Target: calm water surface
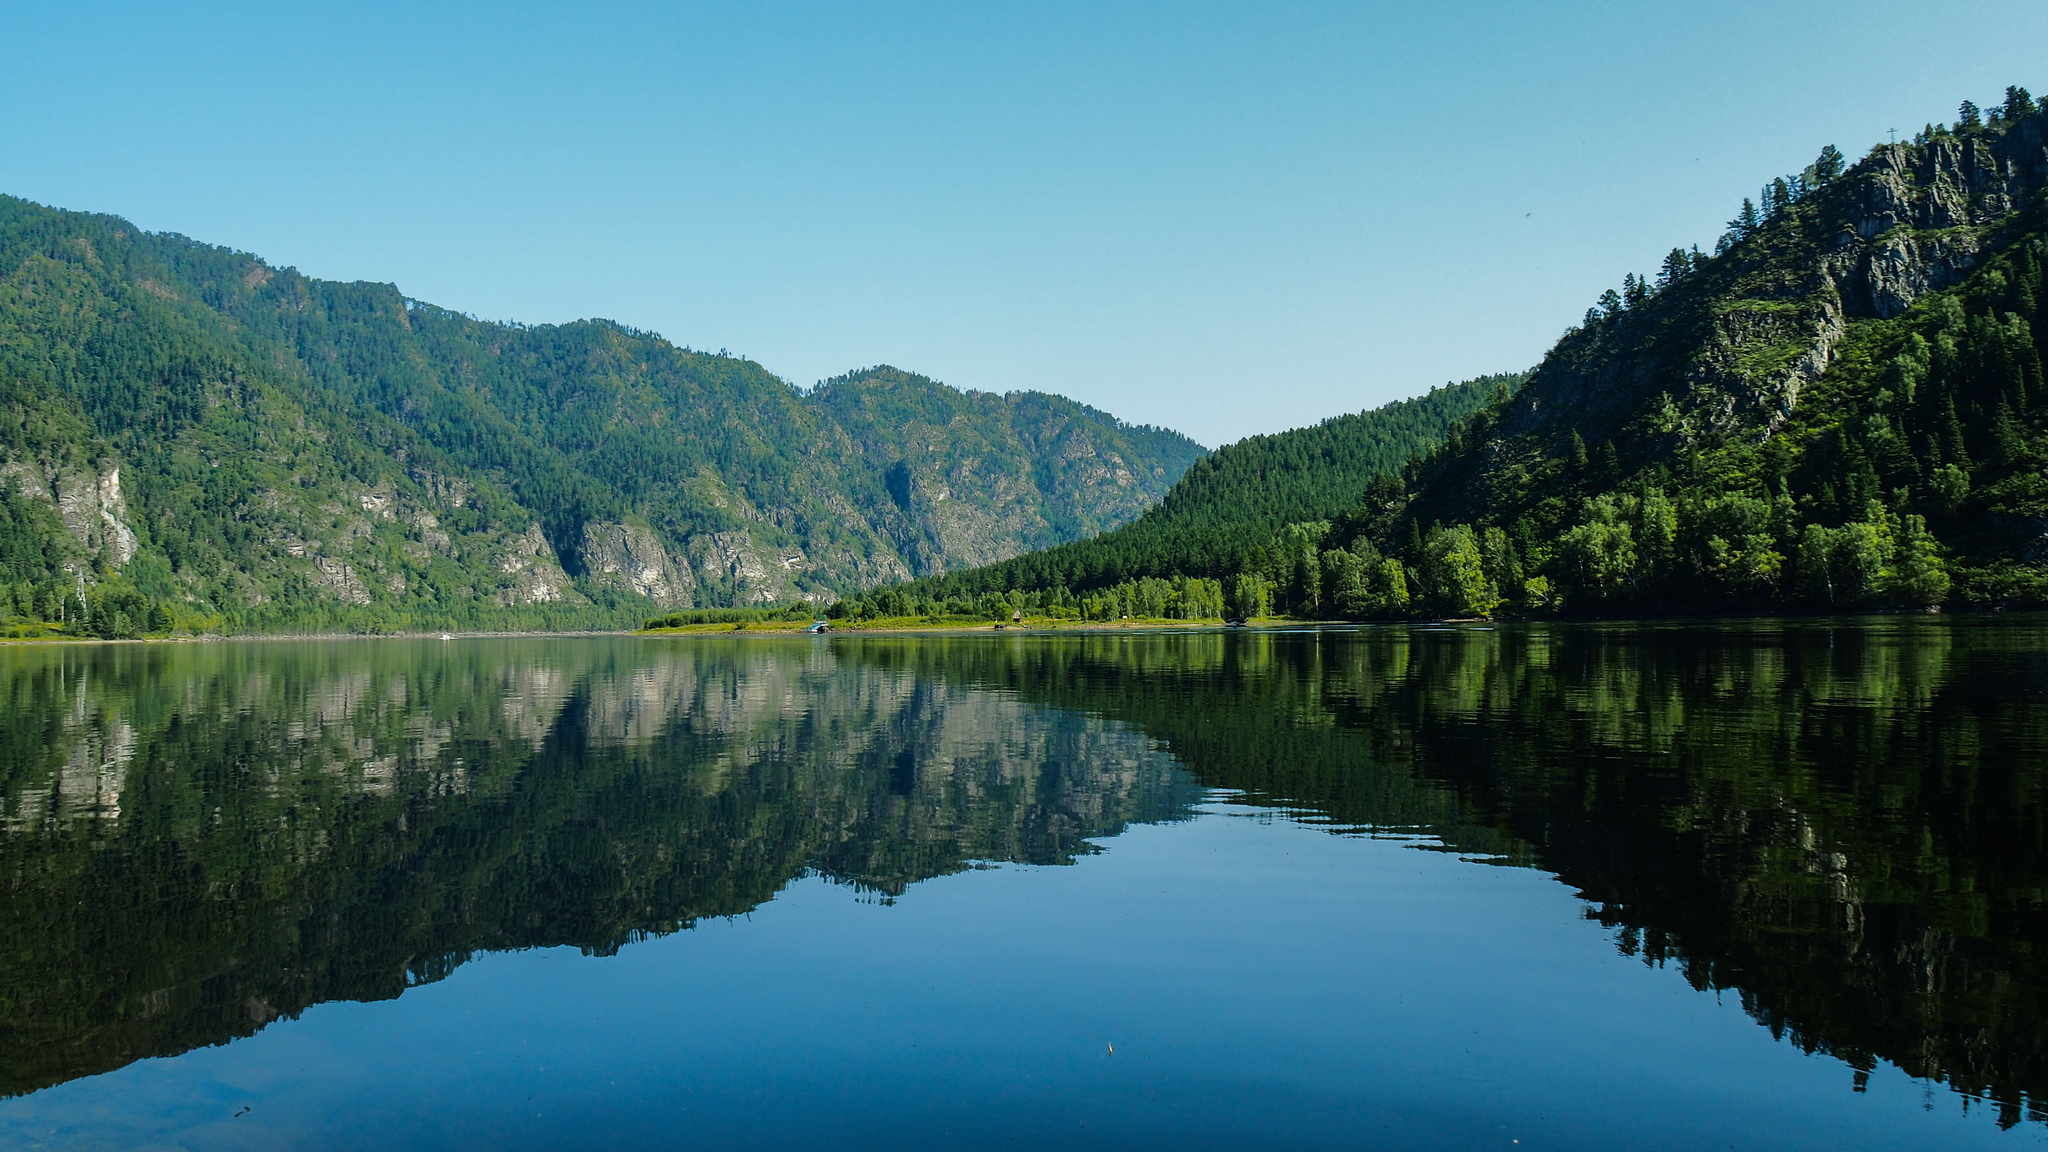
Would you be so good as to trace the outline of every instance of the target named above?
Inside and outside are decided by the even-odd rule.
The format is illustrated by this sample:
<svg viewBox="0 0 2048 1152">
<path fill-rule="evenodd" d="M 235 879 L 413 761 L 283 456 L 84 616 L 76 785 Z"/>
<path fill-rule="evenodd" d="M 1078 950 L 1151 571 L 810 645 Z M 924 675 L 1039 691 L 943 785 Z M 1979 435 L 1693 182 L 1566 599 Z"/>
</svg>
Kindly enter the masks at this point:
<svg viewBox="0 0 2048 1152">
<path fill-rule="evenodd" d="M 1291 633 L 305 642 L 4 649 L 0 666 L 0 1146 L 112 1148 L 1042 1147 L 1761 1148 L 2036 1148 L 2048 1143 L 2048 915 L 2048 621 L 2028 616 L 1661 627 L 1400 628 Z"/>
</svg>

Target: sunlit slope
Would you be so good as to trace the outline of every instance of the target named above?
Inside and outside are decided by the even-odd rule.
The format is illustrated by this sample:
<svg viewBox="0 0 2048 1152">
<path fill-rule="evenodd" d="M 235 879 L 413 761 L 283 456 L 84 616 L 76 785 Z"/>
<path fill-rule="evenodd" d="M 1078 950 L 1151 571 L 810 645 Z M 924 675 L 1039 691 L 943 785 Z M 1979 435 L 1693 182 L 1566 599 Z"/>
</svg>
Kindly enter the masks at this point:
<svg viewBox="0 0 2048 1152">
<path fill-rule="evenodd" d="M 1851 165 L 1830 147 L 1804 172 L 1767 184 L 1760 201 L 1746 201 L 1713 255 L 1673 250 L 1660 276 L 1628 279 L 1555 346 L 1520 392 L 1476 415 L 1418 475 L 1414 501 L 1376 537 L 1381 548 L 1402 548 L 1437 525 L 1470 533 L 1406 555 L 1435 610 L 1471 610 L 1489 603 L 1608 610 L 2041 602 L 2048 594 L 2041 561 L 2048 556 L 2048 405 L 2037 335 L 2048 322 L 2042 272 L 2048 261 L 2048 163 L 2043 114 L 2016 88 L 2004 108 L 1875 148 Z M 1521 551 L 1518 574 L 1479 556 L 1489 527 Z M 1540 575 L 1551 587 L 1532 594 L 1524 582 Z"/>
<path fill-rule="evenodd" d="M 980 563 L 1122 523 L 1156 501 L 1203 449 L 1178 433 L 1135 426 L 1055 395 L 965 393 L 887 367 L 852 374 L 806 394 L 745 359 L 681 349 L 654 335 L 600 320 L 540 326 L 485 322 L 406 298 L 393 285 L 322 282 L 231 250 L 141 231 L 119 218 L 67 212 L 0 198 L 0 503 L 0 615 L 127 633 L 161 626 L 246 628 L 606 625 L 634 622 L 655 608 L 829 597 L 881 582 Z"/>
<path fill-rule="evenodd" d="M 1376 497 L 1401 492 L 1401 471 L 1440 443 L 1466 416 L 1519 385 L 1525 376 L 1508 373 L 1445 385 L 1421 396 L 1282 433 L 1252 437 L 1222 448 L 1195 463 L 1157 506 L 1126 525 L 1093 538 L 1021 556 L 978 569 L 872 593 L 861 602 L 882 609 L 898 606 L 1014 590 L 1084 592 L 1135 580 L 1180 575 L 1219 579 L 1274 563 L 1273 541 L 1292 523 L 1343 520 Z"/>
</svg>

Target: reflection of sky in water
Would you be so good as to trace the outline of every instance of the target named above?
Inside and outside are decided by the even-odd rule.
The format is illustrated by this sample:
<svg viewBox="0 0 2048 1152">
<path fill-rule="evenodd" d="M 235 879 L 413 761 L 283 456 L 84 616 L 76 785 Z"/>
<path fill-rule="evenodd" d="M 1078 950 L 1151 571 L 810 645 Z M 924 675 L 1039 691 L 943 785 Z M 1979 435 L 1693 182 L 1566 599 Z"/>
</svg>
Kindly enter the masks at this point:
<svg viewBox="0 0 2048 1152">
<path fill-rule="evenodd" d="M 13 948 L 0 956 L 7 1082 L 58 1086 L 0 1103 L 0 1145 L 556 1147 L 615 1143 L 1515 1147 L 1911 1147 L 2038 1143 L 2043 1128 L 1877 1064 L 1859 1092 L 1844 1061 L 1801 1054 L 1809 1042 L 2007 1085 L 2035 1077 L 2036 943 L 2044 673 L 2040 627 L 1908 623 L 1708 629 L 1389 629 L 1352 633 L 894 640 L 504 641 L 28 649 L 0 652 L 0 890 Z"/>
<path fill-rule="evenodd" d="M 237 1044 L 134 1065 L 0 1106 L 7 1137 L 222 1147 L 1007 1146 L 1223 1147 L 1330 1146 L 1593 1148 L 1922 1148 L 2034 1144 L 2033 1135 L 1963 1120 L 1949 1101 L 1925 1111 L 1921 1086 L 1882 1070 L 1863 1094 L 1848 1092 L 1849 1069 L 1773 1041 L 1733 1004 L 1694 992 L 1676 974 L 1623 959 L 1565 889 L 1538 871 L 1478 867 L 1391 841 L 1336 837 L 1218 805 L 1197 823 L 1132 828 L 1079 868 L 1008 867 L 929 881 L 887 907 L 818 881 L 800 883 L 752 915 L 590 959 L 564 948 L 490 956 L 390 1003 L 326 1005 Z"/>
</svg>

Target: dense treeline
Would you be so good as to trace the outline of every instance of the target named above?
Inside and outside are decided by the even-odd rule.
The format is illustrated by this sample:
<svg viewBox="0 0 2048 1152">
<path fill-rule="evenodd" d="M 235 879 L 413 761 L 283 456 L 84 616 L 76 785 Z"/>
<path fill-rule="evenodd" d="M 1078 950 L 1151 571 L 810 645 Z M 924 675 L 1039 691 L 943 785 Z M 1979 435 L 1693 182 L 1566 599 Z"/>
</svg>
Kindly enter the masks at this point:
<svg viewBox="0 0 2048 1152">
<path fill-rule="evenodd" d="M 884 588 L 857 602 L 838 601 L 827 610 L 828 618 L 872 621 L 877 619 L 969 622 L 1022 620 L 1028 618 L 1089 621 L 1148 620 L 1220 621 L 1232 612 L 1232 599 L 1221 581 L 1178 574 L 1168 578 L 1144 577 L 1078 593 L 1064 585 L 1034 590 L 986 591 L 973 595 L 957 591 L 942 598 L 923 597 L 902 587 Z"/>
<path fill-rule="evenodd" d="M 1889 608 L 2048 603 L 2048 391 L 2036 334 L 2048 330 L 2048 209 L 2043 112 L 2016 86 L 1988 116 L 1966 103 L 1956 124 L 1928 127 L 1908 143 L 1880 146 L 1852 167 L 1832 145 L 1801 172 L 1772 181 L 1737 213 L 1712 254 L 1674 247 L 1656 277 L 1630 275 L 1556 345 L 1532 374 L 1474 383 L 1476 402 L 1448 423 L 1418 459 L 1382 460 L 1369 484 L 1318 456 L 1331 425 L 1263 439 L 1257 453 L 1300 462 L 1279 493 L 1323 485 L 1344 501 L 1312 510 L 1266 487 L 1256 468 L 1231 485 L 1212 482 L 1238 462 L 1227 448 L 1191 471 L 1158 508 L 1114 534 L 943 579 L 880 590 L 842 608 L 847 615 L 896 615 L 961 589 L 1091 589 L 1138 569 L 1150 574 L 1198 573 L 1223 583 L 1229 614 L 1361 619 L 1430 615 Z"/>
<path fill-rule="evenodd" d="M 1018 605 L 1034 594 L 1077 605 L 1089 594 L 1136 586 L 1139 581 L 1192 577 L 1213 581 L 1222 589 L 1224 603 L 1215 615 L 1266 614 L 1248 606 L 1263 593 L 1267 604 L 1295 608 L 1302 535 L 1327 533 L 1329 520 L 1355 517 L 1400 494 L 1390 481 L 1441 441 L 1469 414 L 1520 385 L 1527 374 L 1505 374 L 1445 385 L 1419 397 L 1328 420 L 1308 429 L 1248 438 L 1196 462 L 1158 505 L 1123 527 L 1100 536 L 971 570 L 875 590 L 835 606 L 836 614 L 863 618 L 944 615 L 947 603 L 1006 597 Z M 1177 613 L 1127 612 L 1123 615 L 1187 618 Z"/>
<path fill-rule="evenodd" d="M 642 626 L 643 631 L 679 628 L 711 624 L 746 624 L 776 621 L 806 621 L 814 618 L 815 610 L 810 602 L 800 602 L 783 606 L 709 608 L 684 610 L 646 619 Z"/>
</svg>

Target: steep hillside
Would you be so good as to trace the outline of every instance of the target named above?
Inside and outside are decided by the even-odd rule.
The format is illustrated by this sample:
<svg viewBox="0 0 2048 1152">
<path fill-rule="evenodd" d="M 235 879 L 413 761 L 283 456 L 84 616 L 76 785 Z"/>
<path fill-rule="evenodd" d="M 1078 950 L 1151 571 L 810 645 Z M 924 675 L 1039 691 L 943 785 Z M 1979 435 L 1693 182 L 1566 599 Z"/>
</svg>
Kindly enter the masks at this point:
<svg viewBox="0 0 2048 1152">
<path fill-rule="evenodd" d="M 170 627 L 225 629 L 600 626 L 634 622 L 652 609 L 829 597 L 881 582 L 973 565 L 1117 524 L 1156 501 L 1202 449 L 1177 433 L 1132 426 L 1057 396 L 970 394 L 887 368 L 853 374 L 806 395 L 748 361 L 679 349 L 655 336 L 598 320 L 538 327 L 486 323 L 404 297 L 392 285 L 323 283 L 241 253 L 135 229 L 124 221 L 0 199 L 0 617 L 120 634 Z"/>
<path fill-rule="evenodd" d="M 1766 185 L 1761 205 L 1747 200 L 1713 256 L 1674 250 L 1656 281 L 1632 277 L 1559 342 L 1519 393 L 1478 415 L 1416 473 L 1414 503 L 1375 539 L 1381 549 L 1404 549 L 1422 590 L 1437 611 L 1484 611 L 1496 604 L 1600 610 L 1725 607 L 2038 603 L 2048 599 L 2048 403 L 2036 334 L 2047 326 L 2048 151 L 2043 112 L 2017 87 L 1988 118 L 1966 103 L 1959 121 L 1874 150 L 1849 167 L 1831 146 L 1803 173 Z"/>
<path fill-rule="evenodd" d="M 1445 385 L 1424 395 L 1279 434 L 1251 437 L 1196 461 L 1160 504 L 1130 523 L 1102 535 L 958 573 L 873 591 L 840 607 L 842 614 L 890 616 L 964 610 L 959 602 L 1017 592 L 1032 595 L 1032 604 L 1079 608 L 1082 594 L 1145 581 L 1161 582 L 1176 577 L 1228 582 L 1246 571 L 1265 572 L 1289 564 L 1300 524 L 1317 533 L 1403 492 L 1396 476 L 1439 444 L 1463 419 L 1521 384 L 1524 374 L 1505 374 Z M 1234 582 L 1224 593 L 1237 596 Z"/>
<path fill-rule="evenodd" d="M 917 375 L 882 366 L 826 381 L 808 398 L 849 434 L 863 459 L 886 464 L 882 480 L 891 500 L 905 513 L 911 534 L 899 544 L 919 575 L 982 564 L 1099 533 L 1131 519 L 1134 493 L 1150 506 L 1202 455 L 1200 447 L 1177 433 L 1145 426 L 1126 426 L 1104 413 L 1046 393 L 962 393 Z"/>
</svg>

